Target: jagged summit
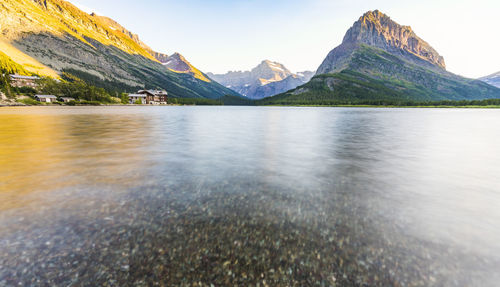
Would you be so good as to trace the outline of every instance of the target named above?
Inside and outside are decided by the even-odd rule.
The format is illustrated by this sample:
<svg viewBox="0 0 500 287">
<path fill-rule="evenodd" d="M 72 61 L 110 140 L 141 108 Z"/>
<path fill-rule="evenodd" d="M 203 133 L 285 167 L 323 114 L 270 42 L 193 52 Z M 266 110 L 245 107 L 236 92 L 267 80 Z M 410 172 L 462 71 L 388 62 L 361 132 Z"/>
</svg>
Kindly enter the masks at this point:
<svg viewBox="0 0 500 287">
<path fill-rule="evenodd" d="M 385 14 L 377 10 L 373 11 L 369 11 L 359 18 L 347 32 L 341 45 L 330 52 L 324 62 L 317 71 L 317 74 L 321 74 L 334 72 L 342 70 L 355 49 L 361 45 L 368 45 L 385 51 L 403 58 L 409 62 L 430 67 L 444 70 L 446 67 L 444 59 L 439 53 L 426 42 L 417 36 L 410 26 L 406 26 L 398 24 Z"/>
<path fill-rule="evenodd" d="M 264 60 L 256 67 L 250 72 L 257 78 L 258 78 L 262 85 L 265 85 L 274 82 L 283 80 L 293 74 L 292 72 L 288 70 L 285 66 L 279 63 L 268 60 Z"/>
</svg>

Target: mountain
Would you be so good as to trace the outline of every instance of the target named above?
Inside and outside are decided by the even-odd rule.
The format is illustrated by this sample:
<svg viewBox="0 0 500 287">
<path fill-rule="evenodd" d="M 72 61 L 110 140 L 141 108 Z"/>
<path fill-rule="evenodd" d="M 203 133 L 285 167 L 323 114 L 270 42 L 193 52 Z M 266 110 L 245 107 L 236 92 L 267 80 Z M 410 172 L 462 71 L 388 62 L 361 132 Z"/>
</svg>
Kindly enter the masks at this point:
<svg viewBox="0 0 500 287">
<path fill-rule="evenodd" d="M 362 16 L 347 32 L 341 45 L 330 52 L 317 71 L 317 74 L 323 74 L 342 71 L 349 62 L 349 59 L 355 49 L 364 44 L 382 50 L 398 57 L 410 63 L 424 66 L 430 68 L 438 68 L 445 69 L 446 67 L 443 57 L 426 42 L 417 36 L 409 26 L 401 26 L 379 11 L 370 11 Z"/>
<path fill-rule="evenodd" d="M 174 53 L 172 56 L 168 56 L 164 58 L 157 58 L 163 65 L 172 71 L 178 73 L 185 73 L 205 82 L 212 82 L 209 78 L 199 70 L 196 68 L 179 53 Z"/>
<path fill-rule="evenodd" d="M 446 71 L 445 59 L 426 42 L 417 36 L 411 27 L 400 25 L 384 14 L 379 11 L 370 11 L 363 15 L 347 32 L 341 45 L 332 50 L 318 69 L 315 76 L 310 82 L 287 92 L 265 100 L 264 104 L 335 104 L 368 103 L 384 101 L 398 102 L 411 101 L 464 100 L 495 98 L 500 98 L 500 89 L 496 88 L 481 81 L 464 78 Z"/>
<path fill-rule="evenodd" d="M 490 75 L 486 77 L 479 79 L 489 84 L 497 87 L 500 88 L 500 72 L 497 72 L 497 73 Z"/>
<path fill-rule="evenodd" d="M 16 63 L 28 73 L 57 78 L 67 73 L 98 86 L 113 86 L 118 90 L 132 91 L 144 88 L 162 88 L 167 90 L 172 97 L 215 98 L 220 98 L 226 95 L 239 96 L 237 93 L 205 77 L 195 68 L 188 64 L 195 73 L 188 73 L 167 68 L 161 62 L 169 60 L 169 56 L 154 51 L 140 40 L 138 36 L 129 31 L 112 19 L 94 14 L 87 14 L 68 2 L 61 0 L 2 0 L 0 4 L 0 26 L 2 31 L 0 35 L 0 49 L 3 53 L 3 61 Z"/>
<path fill-rule="evenodd" d="M 279 63 L 266 60 L 250 71 L 241 71 L 229 72 L 225 74 L 218 74 L 218 75 L 209 73 L 208 76 L 223 85 L 251 99 L 260 99 L 278 94 L 292 89 L 309 81 L 312 77 L 314 73 L 312 72 L 305 72 L 294 74 L 288 70 L 285 66 Z"/>
</svg>

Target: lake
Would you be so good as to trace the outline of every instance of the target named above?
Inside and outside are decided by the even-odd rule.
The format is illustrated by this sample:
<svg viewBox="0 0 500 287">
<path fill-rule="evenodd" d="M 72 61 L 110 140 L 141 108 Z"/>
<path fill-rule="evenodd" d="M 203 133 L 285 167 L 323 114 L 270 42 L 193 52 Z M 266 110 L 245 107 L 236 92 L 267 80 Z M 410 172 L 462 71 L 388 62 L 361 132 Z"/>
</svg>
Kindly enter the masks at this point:
<svg viewBox="0 0 500 287">
<path fill-rule="evenodd" d="M 0 286 L 66 286 L 71 285 L 150 286 L 156 283 L 162 286 L 498 286 L 500 281 L 500 110 L 466 109 L 311 108 L 256 107 L 28 107 L 24 108 L 0 108 Z"/>
</svg>

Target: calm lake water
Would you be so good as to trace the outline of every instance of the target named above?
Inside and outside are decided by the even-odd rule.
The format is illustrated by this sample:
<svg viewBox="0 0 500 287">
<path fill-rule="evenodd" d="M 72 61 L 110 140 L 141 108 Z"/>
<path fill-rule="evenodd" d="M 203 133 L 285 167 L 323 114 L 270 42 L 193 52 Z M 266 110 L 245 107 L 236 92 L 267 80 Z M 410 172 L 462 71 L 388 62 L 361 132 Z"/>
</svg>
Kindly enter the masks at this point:
<svg viewBox="0 0 500 287">
<path fill-rule="evenodd" d="M 0 108 L 0 286 L 66 286 L 71 285 L 150 286 L 154 283 L 165 286 L 498 286 L 500 282 L 500 110 L 434 109 L 298 108 L 226 107 L 32 107 L 34 108 Z"/>
</svg>

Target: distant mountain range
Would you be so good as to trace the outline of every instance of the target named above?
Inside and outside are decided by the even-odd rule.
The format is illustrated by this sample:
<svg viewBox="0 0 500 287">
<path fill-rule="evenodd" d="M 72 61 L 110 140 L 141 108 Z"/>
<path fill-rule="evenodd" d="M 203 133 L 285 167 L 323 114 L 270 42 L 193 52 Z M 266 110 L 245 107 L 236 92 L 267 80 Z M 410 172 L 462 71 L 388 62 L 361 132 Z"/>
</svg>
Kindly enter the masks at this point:
<svg viewBox="0 0 500 287">
<path fill-rule="evenodd" d="M 395 102 L 414 101 L 463 100 L 495 98 L 500 98 L 500 89 L 478 80 L 467 79 L 446 71 L 444 58 L 426 42 L 417 36 L 410 26 L 401 26 L 379 11 L 370 11 L 363 15 L 347 32 L 341 45 L 331 51 L 318 69 L 312 80 L 306 84 L 282 94 L 263 100 L 262 104 L 324 104 L 379 103 L 385 101 Z"/>
<path fill-rule="evenodd" d="M 0 63 L 8 63 L 9 71 L 27 74 L 34 74 L 58 78 L 67 73 L 98 86 L 114 87 L 118 90 L 127 91 L 148 88 L 157 88 L 166 89 L 172 97 L 210 98 L 217 99 L 227 95 L 239 96 L 239 94 L 211 80 L 193 66 L 178 53 L 171 56 L 154 51 L 140 40 L 138 36 L 130 32 L 112 19 L 94 14 L 87 14 L 68 2 L 60 0 L 2 0 L 0 4 L 0 25 L 1 29 L 0 40 Z"/>
<path fill-rule="evenodd" d="M 491 75 L 484 77 L 479 80 L 481 80 L 489 84 L 497 87 L 500 88 L 500 72 L 498 72 Z"/>
<path fill-rule="evenodd" d="M 260 99 L 282 93 L 308 82 L 314 74 L 314 72 L 307 72 L 309 71 L 294 74 L 288 70 L 285 66 L 279 63 L 266 60 L 263 61 L 256 67 L 250 71 L 234 71 L 223 74 L 216 74 L 208 73 L 208 76 L 223 85 L 251 99 Z"/>
</svg>

